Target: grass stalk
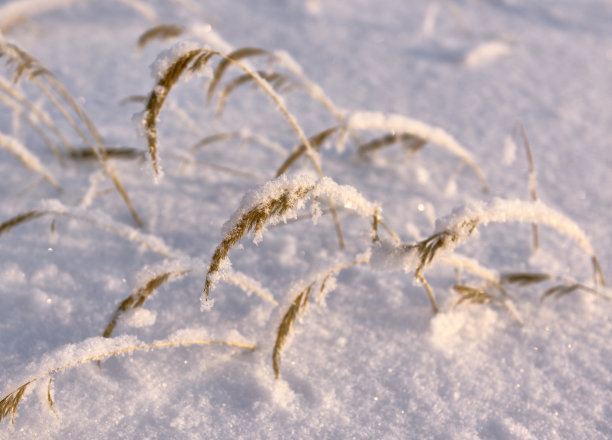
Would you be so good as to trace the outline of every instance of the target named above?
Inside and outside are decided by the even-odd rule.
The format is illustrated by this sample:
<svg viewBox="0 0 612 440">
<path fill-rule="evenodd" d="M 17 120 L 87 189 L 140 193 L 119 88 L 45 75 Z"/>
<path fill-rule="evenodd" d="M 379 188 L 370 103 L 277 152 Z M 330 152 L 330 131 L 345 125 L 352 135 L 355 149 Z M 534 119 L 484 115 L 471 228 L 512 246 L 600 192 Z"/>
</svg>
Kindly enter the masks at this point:
<svg viewBox="0 0 612 440">
<path fill-rule="evenodd" d="M 18 407 L 28 386 L 42 379 L 51 378 L 57 373 L 66 370 L 71 369 L 90 362 L 99 361 L 103 359 L 133 352 L 181 346 L 206 345 L 219 345 L 242 348 L 250 350 L 254 350 L 256 346 L 232 341 L 216 340 L 179 340 L 177 341 L 167 340 L 154 343 L 127 347 L 90 356 L 49 370 L 31 379 L 6 395 L 0 402 L 0 422 L 10 416 L 12 425 L 14 423 Z M 54 411 L 54 406 L 49 387 L 48 398 L 48 403 L 52 411 Z"/>
</svg>

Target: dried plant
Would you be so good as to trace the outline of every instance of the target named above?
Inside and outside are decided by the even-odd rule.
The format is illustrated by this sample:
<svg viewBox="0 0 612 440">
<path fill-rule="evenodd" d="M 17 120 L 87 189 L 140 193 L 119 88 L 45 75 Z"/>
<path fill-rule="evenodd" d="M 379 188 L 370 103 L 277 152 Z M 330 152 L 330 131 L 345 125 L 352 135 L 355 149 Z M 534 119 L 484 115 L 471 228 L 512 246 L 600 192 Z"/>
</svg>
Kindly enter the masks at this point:
<svg viewBox="0 0 612 440">
<path fill-rule="evenodd" d="M 424 276 L 424 271 L 440 253 L 449 253 L 458 245 L 472 236 L 480 224 L 486 225 L 491 222 L 502 222 L 537 223 L 546 225 L 577 242 L 580 247 L 590 256 L 594 271 L 594 286 L 605 285 L 605 280 L 599 263 L 588 238 L 582 229 L 574 222 L 562 214 L 539 201 L 533 202 L 514 200 L 495 199 L 492 203 L 487 204 L 483 202 L 473 204 L 437 221 L 437 232 L 424 240 L 414 244 L 397 246 L 387 249 L 383 248 L 379 250 L 384 258 L 399 259 L 399 265 L 408 271 L 414 270 L 415 278 L 420 281 L 429 296 L 434 312 L 438 311 L 433 291 Z"/>
<path fill-rule="evenodd" d="M 189 153 L 193 154 L 202 148 L 218 142 L 235 139 L 239 139 L 245 142 L 254 142 L 271 151 L 277 154 L 285 154 L 284 148 L 277 143 L 261 135 L 254 134 L 247 130 L 240 131 L 237 131 L 218 133 L 205 137 L 201 139 L 189 149 Z"/>
<path fill-rule="evenodd" d="M 268 59 L 292 74 L 295 79 L 291 79 L 291 84 L 299 84 L 301 89 L 305 90 L 311 97 L 322 104 L 334 117 L 340 124 L 344 123 L 343 111 L 337 108 L 331 100 L 323 91 L 320 86 L 311 81 L 304 73 L 300 65 L 285 51 L 280 51 L 270 52 L 264 51 L 256 55 L 265 55 Z M 244 49 L 235 49 L 210 27 L 197 25 L 189 27 L 184 27 L 179 31 L 180 26 L 169 24 L 164 24 L 154 27 L 144 33 L 139 40 L 145 38 L 145 44 L 156 39 L 165 39 L 189 33 L 204 40 L 214 48 L 220 52 L 228 54 L 246 50 Z M 248 69 L 255 70 L 245 60 L 244 64 Z M 258 52 L 262 49 L 254 49 Z"/>
<path fill-rule="evenodd" d="M 230 66 L 233 61 L 237 62 L 245 58 L 249 58 L 255 56 L 271 56 L 265 49 L 245 47 L 247 48 L 241 48 L 234 51 L 229 54 L 221 60 L 214 71 L 213 76 L 208 88 L 207 97 L 207 102 L 211 101 L 216 88 L 225 72 Z M 249 75 L 249 72 L 244 72 L 254 80 L 256 77 Z"/>
<path fill-rule="evenodd" d="M 134 148 L 128 147 L 106 147 L 106 154 L 107 158 L 122 159 L 144 159 L 144 151 Z M 78 150 L 73 150 L 69 152 L 69 157 L 74 160 L 86 160 L 97 159 L 91 149 L 80 149 Z"/>
<path fill-rule="evenodd" d="M 233 91 L 240 86 L 254 81 L 253 77 L 247 74 L 243 74 L 233 80 L 223 88 L 218 99 L 216 114 L 217 117 L 221 116 L 225 107 L 227 100 Z M 295 84 L 292 84 L 291 79 L 287 76 L 281 73 L 276 72 L 258 71 L 257 74 L 270 84 L 278 92 L 284 85 L 285 87 L 284 93 L 288 90 L 287 85 L 290 87 L 295 87 Z"/>
<path fill-rule="evenodd" d="M 67 207 L 56 200 L 50 200 L 41 204 L 41 209 L 33 210 L 18 215 L 0 224 L 0 235 L 21 224 L 47 215 L 68 217 L 89 223 L 103 229 L 134 242 L 138 243 L 146 248 L 167 258 L 174 252 L 159 238 L 148 234 L 143 233 L 126 225 L 117 222 L 100 212 L 90 212 L 84 209 Z"/>
<path fill-rule="evenodd" d="M 156 177 L 161 177 L 157 148 L 157 118 L 169 91 L 176 83 L 183 73 L 187 70 L 193 73 L 200 71 L 214 55 L 219 56 L 221 60 L 214 71 L 207 95 L 207 102 L 211 99 L 215 89 L 224 73 L 231 64 L 236 65 L 247 75 L 269 96 L 297 134 L 300 140 L 306 149 L 306 153 L 320 178 L 324 177 L 317 155 L 304 133 L 293 114 L 289 112 L 282 99 L 270 84 L 256 72 L 240 61 L 243 58 L 269 54 L 266 50 L 255 48 L 246 48 L 238 49 L 227 55 L 220 52 L 203 49 L 192 48 L 192 46 L 178 46 L 172 56 L 175 58 L 158 73 L 158 82 L 149 96 L 143 116 L 143 121 L 153 167 Z M 334 221 L 340 247 L 344 248 L 344 239 L 335 207 L 332 200 L 328 200 Z"/>
<path fill-rule="evenodd" d="M 513 318 L 520 324 L 522 325 L 523 323 L 519 316 L 509 304 L 507 301 L 492 294 L 486 290 L 465 285 L 454 285 L 453 288 L 460 296 L 454 307 L 456 307 L 463 303 L 480 304 L 496 304 L 501 306 L 510 313 Z"/>
<path fill-rule="evenodd" d="M 268 182 L 258 190 L 249 192 L 243 199 L 241 206 L 234 214 L 231 220 L 226 224 L 221 243 L 216 248 L 208 268 L 204 290 L 204 299 L 208 298 L 213 282 L 222 264 L 226 259 L 230 249 L 246 234 L 250 232 L 254 233 L 256 242 L 260 241 L 266 223 L 274 224 L 291 216 L 295 216 L 295 212 L 310 198 L 316 199 L 320 196 L 326 196 L 344 204 L 345 208 L 351 209 L 364 216 L 371 216 L 376 219 L 380 216 L 380 208 L 363 198 L 352 186 L 340 186 L 328 178 L 318 180 L 306 175 L 298 175 L 291 178 L 284 177 Z M 379 221 L 374 220 L 375 226 Z"/>
<path fill-rule="evenodd" d="M 3 398 L 0 402 L 0 421 L 6 418 L 10 415 L 11 419 L 11 424 L 13 424 L 17 413 L 17 409 L 23 395 L 26 389 L 31 382 L 31 381 L 22 385 L 18 388 Z"/>
<path fill-rule="evenodd" d="M 520 132 L 521 137 L 525 148 L 528 164 L 529 173 L 528 184 L 530 194 L 533 201 L 538 201 L 537 192 L 537 181 L 534 163 L 530 145 L 523 125 L 519 121 L 515 128 L 515 135 L 516 131 Z M 539 246 L 539 236 L 537 223 L 534 223 L 532 227 L 533 231 L 533 246 L 534 250 L 537 250 Z"/>
<path fill-rule="evenodd" d="M 572 293 L 581 290 L 609 300 L 610 298 L 600 293 L 597 289 L 569 279 L 557 277 L 546 273 L 515 272 L 503 274 L 500 279 L 500 282 L 506 284 L 515 284 L 522 286 L 544 283 L 545 282 L 554 282 L 554 285 L 548 288 L 541 296 L 541 301 L 554 295 L 558 298 Z"/>
<path fill-rule="evenodd" d="M 543 301 L 547 298 L 554 295 L 558 298 L 571 294 L 573 292 L 581 290 L 596 295 L 594 296 L 599 296 L 599 292 L 591 287 L 585 285 L 580 283 L 572 283 L 568 284 L 559 284 L 551 287 L 545 291 L 540 300 Z"/>
<path fill-rule="evenodd" d="M 545 273 L 518 272 L 517 272 L 509 273 L 501 275 L 500 282 L 504 284 L 517 284 L 520 286 L 524 286 L 533 284 L 537 284 L 549 280 L 553 277 L 549 274 Z"/>
<path fill-rule="evenodd" d="M 479 180 L 484 190 L 488 192 L 488 185 L 483 174 L 470 153 L 452 136 L 442 129 L 438 127 L 431 126 L 421 121 L 409 118 L 402 115 L 392 114 L 388 115 L 380 113 L 370 112 L 354 112 L 347 121 L 345 129 L 347 133 L 349 132 L 370 130 L 383 130 L 395 135 L 408 134 L 425 142 L 439 145 L 457 156 L 470 167 Z"/>
<path fill-rule="evenodd" d="M 24 75 L 40 89 L 47 98 L 58 110 L 75 131 L 91 149 L 126 204 L 134 220 L 138 226 L 144 226 L 115 170 L 107 160 L 106 153 L 99 133 L 84 111 L 77 103 L 59 80 L 35 58 L 14 44 L 0 40 L 0 57 L 5 56 L 9 59 L 9 63 L 14 65 L 14 73 L 13 80 L 16 84 Z M 62 99 L 64 100 L 84 124 L 93 140 L 89 138 L 76 122 L 65 107 L 52 92 L 52 90 Z"/>
<path fill-rule="evenodd" d="M 391 133 L 384 136 L 365 143 L 358 147 L 358 153 L 363 156 L 367 154 L 381 149 L 387 146 L 397 143 L 401 143 L 412 152 L 418 151 L 426 145 L 427 141 L 410 133 Z"/>
<path fill-rule="evenodd" d="M 132 294 L 122 301 L 113 314 L 103 332 L 103 337 L 109 338 L 117 324 L 120 317 L 126 312 L 141 307 L 148 297 L 158 288 L 171 277 L 179 278 L 188 273 L 187 269 L 182 271 L 169 271 L 156 275 L 139 288 Z"/>
<path fill-rule="evenodd" d="M 344 269 L 360 264 L 369 262 L 369 258 L 362 258 L 362 259 L 339 265 L 312 278 L 314 280 L 302 288 L 296 289 L 300 292 L 295 296 L 283 317 L 277 331 L 277 336 L 272 355 L 272 364 L 275 376 L 278 380 L 280 376 L 280 365 L 282 357 L 282 351 L 286 344 L 291 331 L 295 325 L 296 319 L 306 311 L 308 303 L 315 285 L 319 285 L 319 296 L 321 297 L 326 294 L 331 290 L 328 283 L 332 276 L 336 275 Z"/>
<path fill-rule="evenodd" d="M 160 287 L 165 283 L 178 280 L 187 274 L 198 273 L 202 273 L 200 261 L 188 262 L 179 260 L 172 262 L 163 262 L 159 268 L 147 268 L 146 272 L 153 272 L 154 275 L 150 276 L 145 282 L 130 295 L 121 302 L 112 315 L 102 334 L 104 338 L 109 338 L 112 334 L 121 317 L 127 312 L 141 307 L 148 298 Z M 278 304 L 271 294 L 254 280 L 242 273 L 232 270 L 225 274 L 223 280 L 239 287 L 248 294 L 254 293 L 266 301 L 276 306 Z"/>
<path fill-rule="evenodd" d="M 31 385 L 40 380 L 48 377 L 51 379 L 56 373 L 79 366 L 86 363 L 97 361 L 107 358 L 133 352 L 180 346 L 207 345 L 222 345 L 243 348 L 251 350 L 256 348 L 252 345 L 232 341 L 216 340 L 166 340 L 144 345 L 128 346 L 106 352 L 101 353 L 72 362 L 49 370 L 37 376 L 23 384 L 5 396 L 0 402 L 0 421 L 10 416 L 13 424 L 17 414 L 17 410 L 27 388 Z M 56 413 L 53 401 L 51 397 L 50 388 L 51 380 L 48 384 L 47 402 L 52 412 Z"/>
<path fill-rule="evenodd" d="M 292 165 L 301 157 L 302 157 L 307 150 L 305 144 L 301 144 L 292 152 L 281 166 L 277 171 L 275 177 L 278 177 L 287 172 Z M 309 138 L 309 142 L 314 149 L 318 150 L 326 139 L 327 139 L 331 136 L 338 131 L 339 127 L 331 127 Z"/>
<path fill-rule="evenodd" d="M 149 29 L 142 34 L 139 38 L 137 44 L 140 51 L 150 42 L 154 40 L 164 40 L 177 37 L 181 35 L 185 31 L 185 27 L 180 25 L 170 24 L 162 24 Z"/>
<path fill-rule="evenodd" d="M 296 296 L 283 318 L 278 328 L 277 337 L 274 347 L 272 356 L 274 373 L 277 380 L 280 376 L 280 366 L 282 350 L 285 344 L 290 331 L 294 325 L 299 314 L 305 311 L 314 283 L 311 283 Z"/>
<path fill-rule="evenodd" d="M 8 136 L 0 132 L 0 146 L 17 157 L 17 158 L 25 167 L 38 173 L 56 189 L 56 190 L 61 192 L 61 188 L 59 184 L 43 166 L 39 158 L 31 152 L 20 142 L 16 139 L 10 136 Z"/>
</svg>

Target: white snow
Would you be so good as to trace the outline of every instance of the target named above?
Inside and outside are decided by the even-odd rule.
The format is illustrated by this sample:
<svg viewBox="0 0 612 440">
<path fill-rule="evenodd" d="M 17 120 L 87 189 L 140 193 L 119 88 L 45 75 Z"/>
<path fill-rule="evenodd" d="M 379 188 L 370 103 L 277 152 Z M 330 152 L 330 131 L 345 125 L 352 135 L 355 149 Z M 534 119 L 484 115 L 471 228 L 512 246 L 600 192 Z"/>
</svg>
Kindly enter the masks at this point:
<svg viewBox="0 0 612 440">
<path fill-rule="evenodd" d="M 548 289 L 566 281 L 593 287 L 591 256 L 596 255 L 606 278 L 612 278 L 611 187 L 612 6 L 601 0 L 484 1 L 374 0 L 225 2 L 185 0 L 144 1 L 0 0 L 0 42 L 15 43 L 55 74 L 95 124 L 107 148 L 149 149 L 131 119 L 145 104 L 116 105 L 123 98 L 147 94 L 172 60 L 189 49 L 212 47 L 225 53 L 245 47 L 266 49 L 272 57 L 246 57 L 240 61 L 253 72 L 283 72 L 303 86 L 289 93 L 239 87 L 219 118 L 205 101 L 211 73 L 222 58 L 212 57 L 206 73 L 176 87 L 169 93 L 157 128 L 166 178 L 155 186 L 150 159 L 108 157 L 145 225 L 139 228 L 99 162 L 72 158 L 65 144 L 77 152 L 88 148 L 50 100 L 25 76 L 13 86 L 14 66 L 0 58 L 0 176 L 0 223 L 36 209 L 51 213 L 0 232 L 0 400 L 31 379 L 11 425 L 11 414 L 0 422 L 0 439 L 335 438 L 376 439 L 607 439 L 612 437 L 611 289 L 597 285 L 598 296 L 585 289 L 540 300 Z M 271 219 L 260 233 L 234 244 L 213 281 L 218 281 L 209 300 L 199 301 L 211 257 L 225 234 L 248 209 L 304 185 L 312 188 L 290 213 Z M 456 284 L 488 289 L 506 273 L 547 273 L 551 280 L 525 285 L 504 283 L 508 296 L 489 304 L 457 303 Z M 272 369 L 272 352 L 279 325 L 298 290 L 316 281 L 307 311 L 291 330 L 277 380 Z M 437 315 L 413 272 L 420 262 L 414 243 L 448 230 L 456 235 L 427 267 L 426 277 L 441 310 Z M 311 153 L 322 172 L 316 174 L 309 156 L 298 159 L 286 175 L 273 180 L 274 173 L 298 144 L 330 127 L 340 127 L 325 143 L 347 147 Z M 110 339 L 101 335 L 117 306 L 153 277 L 173 272 L 142 305 L 122 316 Z M 386 135 L 409 133 L 429 141 L 424 149 L 409 152 L 399 141 L 373 153 L 371 162 L 358 157 L 358 147 Z M 185 26 L 184 35 L 137 48 L 138 36 L 160 21 Z M 539 202 L 531 201 L 528 165 L 518 138 L 509 137 L 517 120 L 524 125 L 534 158 Z M 13 157 L 5 145 L 57 180 L 61 193 Z M 334 200 L 346 247 L 341 250 L 327 199 Z M 189 150 L 203 137 L 237 132 L 193 153 Z M 219 84 L 219 90 L 246 72 L 231 64 Z M 532 250 L 532 221 L 539 223 L 539 250 Z M 331 267 L 362 260 L 327 278 Z M 61 162 L 37 130 L 57 144 Z M 375 215 L 380 241 L 370 235 Z M 49 406 L 48 372 L 68 366 L 52 375 Z M 238 345 L 222 346 L 207 341 L 230 341 Z M 520 315 L 520 325 L 503 305 Z M 125 354 L 95 359 L 118 350 Z"/>
</svg>

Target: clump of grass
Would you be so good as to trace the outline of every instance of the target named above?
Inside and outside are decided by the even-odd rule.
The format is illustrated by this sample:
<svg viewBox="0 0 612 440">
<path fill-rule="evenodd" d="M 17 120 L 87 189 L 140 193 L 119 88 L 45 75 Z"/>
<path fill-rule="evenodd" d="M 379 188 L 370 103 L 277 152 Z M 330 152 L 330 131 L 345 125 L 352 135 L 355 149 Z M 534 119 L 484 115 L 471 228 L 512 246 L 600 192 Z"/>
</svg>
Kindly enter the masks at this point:
<svg viewBox="0 0 612 440">
<path fill-rule="evenodd" d="M 35 58 L 16 45 L 0 39 L 0 58 L 6 56 L 14 68 L 13 82 L 16 84 L 24 76 L 38 87 L 46 97 L 59 111 L 74 130 L 90 148 L 98 160 L 104 170 L 108 175 L 130 211 L 134 220 L 138 226 L 144 226 L 115 170 L 107 160 L 106 152 L 100 135 L 94 125 L 86 114 L 59 80 Z M 68 110 L 53 93 L 55 93 L 67 104 L 83 123 L 89 133 L 89 137 L 70 114 Z"/>
<path fill-rule="evenodd" d="M 146 104 L 143 120 L 154 170 L 158 177 L 160 172 L 157 148 L 157 118 L 164 104 L 167 95 L 185 71 L 196 73 L 205 67 L 209 60 L 214 56 L 219 56 L 221 60 L 214 71 L 213 77 L 207 91 L 207 100 L 210 101 L 218 84 L 227 68 L 233 64 L 240 68 L 258 84 L 274 102 L 296 132 L 301 141 L 307 146 L 308 153 L 319 175 L 323 176 L 318 160 L 303 131 L 294 117 L 285 106 L 281 98 L 267 81 L 240 61 L 242 58 L 268 54 L 265 50 L 253 48 L 245 48 L 239 49 L 227 55 L 217 51 L 195 48 L 191 46 L 178 46 L 172 55 L 172 59 L 164 69 L 158 73 L 157 84 L 150 94 Z"/>
<path fill-rule="evenodd" d="M 222 58 L 213 72 L 213 77 L 209 85 L 207 95 L 207 103 L 211 100 L 215 90 L 226 70 L 232 65 L 237 66 L 259 86 L 272 100 L 277 108 L 289 123 L 306 149 L 305 152 L 311 161 L 319 178 L 324 177 L 317 154 L 294 116 L 287 108 L 282 98 L 277 94 L 272 85 L 240 60 L 254 56 L 269 55 L 267 51 L 257 48 L 243 48 L 235 50 L 227 55 L 221 52 L 207 49 L 200 49 L 190 45 L 178 45 L 172 50 L 169 59 L 159 63 L 161 67 L 157 73 L 158 79 L 155 87 L 150 94 L 143 115 L 143 123 L 147 139 L 154 172 L 158 179 L 161 175 L 158 154 L 157 118 L 162 108 L 168 93 L 185 71 L 196 73 L 205 67 L 208 62 L 214 55 Z M 344 248 L 344 240 L 337 214 L 333 201 L 328 200 L 334 221 L 340 247 Z"/>
<path fill-rule="evenodd" d="M 278 328 L 276 341 L 273 349 L 272 360 L 273 371 L 277 380 L 280 376 L 280 366 L 282 358 L 282 352 L 287 342 L 291 331 L 295 325 L 297 318 L 301 315 L 305 313 L 312 292 L 317 284 L 319 287 L 319 294 L 320 298 L 331 291 L 329 280 L 343 270 L 356 265 L 369 262 L 369 256 L 355 261 L 339 265 L 314 277 L 313 281 L 309 283 L 304 287 L 295 289 L 299 291 L 290 304 L 281 321 Z"/>
<path fill-rule="evenodd" d="M 297 85 L 309 94 L 312 98 L 321 103 L 324 107 L 340 124 L 344 123 L 344 112 L 338 108 L 316 83 L 312 82 L 304 73 L 300 65 L 285 51 L 268 52 L 261 49 L 256 49 L 258 55 L 264 55 L 272 62 L 291 73 L 293 78 L 278 72 L 269 72 L 273 76 L 282 78 L 281 82 L 285 83 L 288 79 L 292 87 Z M 154 27 L 143 33 L 139 39 L 139 48 L 142 48 L 140 42 L 143 41 L 143 46 L 154 40 L 165 40 L 189 33 L 202 39 L 220 52 L 230 54 L 238 51 L 213 30 L 208 27 L 198 26 L 185 27 L 172 24 L 163 24 Z M 252 70 L 254 69 L 245 61 L 245 66 Z M 250 81 L 244 76 L 244 81 Z"/>
<path fill-rule="evenodd" d="M 149 145 L 149 149 L 156 175 L 160 174 L 157 149 L 157 118 L 164 104 L 167 95 L 183 74 L 187 71 L 193 74 L 202 70 L 213 56 L 217 56 L 221 58 L 213 73 L 213 77 L 209 85 L 207 93 L 207 102 L 210 102 L 224 74 L 231 65 L 235 65 L 244 72 L 243 78 L 248 77 L 264 91 L 274 102 L 296 132 L 301 141 L 306 147 L 308 155 L 312 161 L 319 177 L 323 177 L 317 156 L 296 119 L 288 110 L 280 96 L 274 91 L 274 87 L 256 71 L 253 70 L 240 60 L 257 56 L 270 56 L 269 52 L 263 49 L 246 47 L 235 50 L 227 55 L 219 51 L 196 48 L 190 45 L 182 46 L 178 45 L 172 52 L 170 61 L 161 63 L 162 69 L 157 73 L 158 79 L 155 87 L 150 94 L 145 107 L 143 121 Z"/>
<path fill-rule="evenodd" d="M 111 357 L 133 352 L 181 346 L 206 345 L 221 345 L 255 350 L 255 346 L 239 342 L 220 340 L 203 340 L 168 340 L 142 345 L 130 345 L 110 351 L 104 352 L 68 363 L 51 369 L 31 379 L 6 395 L 0 402 L 0 421 L 10 417 L 12 425 L 14 423 L 18 408 L 26 390 L 29 386 L 45 378 L 49 378 L 47 394 L 47 402 L 51 411 L 57 415 L 51 393 L 51 380 L 56 373 L 66 370 L 71 369 L 86 363 L 97 361 Z"/>
<path fill-rule="evenodd" d="M 285 176 L 267 183 L 259 189 L 248 193 L 243 199 L 241 206 L 226 225 L 222 240 L 215 250 L 208 268 L 203 295 L 207 299 L 221 265 L 226 260 L 230 249 L 247 233 L 253 232 L 255 236 L 255 242 L 259 242 L 262 238 L 264 227 L 267 223 L 275 224 L 289 217 L 295 216 L 297 210 L 303 206 L 308 199 L 326 196 L 344 204 L 345 208 L 353 210 L 363 216 L 371 216 L 377 220 L 380 215 L 380 208 L 364 198 L 352 187 L 338 185 L 329 178 L 317 180 L 310 176 L 302 174 L 289 178 Z"/>
<path fill-rule="evenodd" d="M 432 290 L 424 276 L 424 271 L 436 258 L 440 253 L 449 253 L 462 242 L 471 237 L 479 225 L 485 225 L 491 222 L 500 222 L 539 223 L 550 227 L 576 242 L 590 258 L 594 269 L 594 286 L 605 285 L 605 280 L 600 266 L 589 239 L 581 228 L 573 221 L 540 201 L 533 202 L 517 200 L 494 199 L 490 204 L 482 202 L 473 204 L 437 221 L 437 232 L 424 240 L 414 244 L 396 246 L 389 249 L 382 248 L 383 260 L 386 256 L 396 262 L 392 263 L 398 265 L 408 271 L 414 270 L 415 278 L 420 281 L 429 296 L 434 312 L 439 310 Z"/>
</svg>

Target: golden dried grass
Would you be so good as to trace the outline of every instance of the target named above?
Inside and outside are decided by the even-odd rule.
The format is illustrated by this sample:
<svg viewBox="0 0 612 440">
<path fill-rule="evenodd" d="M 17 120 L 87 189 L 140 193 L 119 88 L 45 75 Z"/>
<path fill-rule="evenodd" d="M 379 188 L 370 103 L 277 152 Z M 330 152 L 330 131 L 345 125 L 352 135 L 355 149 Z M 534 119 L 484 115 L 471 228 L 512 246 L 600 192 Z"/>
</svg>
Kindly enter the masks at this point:
<svg viewBox="0 0 612 440">
<path fill-rule="evenodd" d="M 220 340 L 168 340 L 145 345 L 131 346 L 107 352 L 101 353 L 85 358 L 51 369 L 40 375 L 28 381 L 6 395 L 0 402 L 0 422 L 10 416 L 13 425 L 17 414 L 18 407 L 28 386 L 42 379 L 49 377 L 50 379 L 57 373 L 64 370 L 71 369 L 86 363 L 97 361 L 107 358 L 124 354 L 155 349 L 182 346 L 205 345 L 221 345 L 233 347 L 244 348 L 250 350 L 254 350 L 255 346 L 239 342 Z M 51 380 L 48 381 L 47 403 L 50 409 L 57 416 L 54 403 L 50 393 Z"/>
<path fill-rule="evenodd" d="M 369 262 L 369 257 L 339 265 L 315 277 L 313 281 L 306 285 L 294 298 L 284 315 L 279 325 L 277 332 L 277 336 L 273 350 L 272 359 L 273 370 L 276 378 L 280 378 L 280 366 L 282 358 L 282 352 L 287 342 L 291 331 L 295 325 L 297 318 L 305 312 L 313 289 L 318 283 L 319 287 L 319 300 L 322 300 L 321 296 L 327 294 L 326 285 L 330 278 L 343 270 L 356 265 Z"/>
<path fill-rule="evenodd" d="M 217 247 L 213 255 L 207 271 L 204 290 L 205 297 L 208 299 L 212 285 L 211 276 L 219 270 L 222 261 L 226 259 L 230 249 L 248 232 L 259 233 L 262 231 L 265 224 L 269 219 L 275 216 L 282 216 L 294 209 L 298 202 L 310 193 L 313 189 L 314 185 L 300 187 L 289 188 L 277 197 L 268 199 L 254 205 L 249 210 L 245 212 L 235 221 L 230 230 L 226 232 L 221 242 Z"/>
<path fill-rule="evenodd" d="M 180 25 L 172 24 L 162 24 L 151 28 L 146 31 L 138 38 L 137 45 L 139 50 L 142 50 L 146 45 L 152 41 L 157 40 L 166 40 L 172 38 L 178 37 L 185 31 L 185 27 Z"/>
<path fill-rule="evenodd" d="M 85 142 L 90 148 L 113 183 L 116 189 L 124 201 L 137 225 L 141 227 L 144 225 L 137 212 L 119 177 L 114 169 L 108 161 L 101 137 L 94 125 L 84 111 L 76 102 L 72 96 L 57 78 L 35 58 L 16 45 L 0 40 L 0 58 L 6 56 L 14 68 L 13 82 L 17 83 L 22 76 L 26 76 L 33 83 L 37 86 L 46 97 L 60 112 L 73 129 Z M 66 108 L 52 92 L 52 89 L 68 105 L 84 124 L 92 139 L 82 130 Z"/>
<path fill-rule="evenodd" d="M 109 231 L 130 241 L 137 243 L 162 256 L 169 258 L 171 250 L 156 237 L 143 234 L 125 225 L 113 224 L 102 221 L 97 216 L 85 214 L 82 210 L 75 210 L 74 212 L 67 208 L 62 207 L 62 209 L 44 208 L 46 209 L 33 210 L 17 215 L 0 224 L 0 235 L 7 232 L 16 226 L 21 225 L 27 222 L 47 215 L 58 216 L 62 216 L 86 222 L 105 230 Z M 55 224 L 52 223 L 53 229 Z"/>
</svg>

